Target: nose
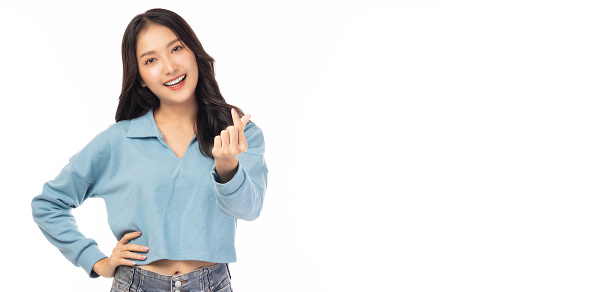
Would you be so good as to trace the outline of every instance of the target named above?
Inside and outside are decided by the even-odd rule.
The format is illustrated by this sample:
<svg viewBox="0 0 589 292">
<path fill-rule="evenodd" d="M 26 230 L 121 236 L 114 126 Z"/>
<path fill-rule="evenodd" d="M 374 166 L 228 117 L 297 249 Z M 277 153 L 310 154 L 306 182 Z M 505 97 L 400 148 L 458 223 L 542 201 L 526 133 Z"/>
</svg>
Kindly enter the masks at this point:
<svg viewBox="0 0 589 292">
<path fill-rule="evenodd" d="M 176 65 L 170 58 L 164 57 L 162 60 L 164 64 L 163 65 L 163 69 L 165 74 L 169 74 L 173 73 L 177 70 L 177 66 Z"/>
</svg>

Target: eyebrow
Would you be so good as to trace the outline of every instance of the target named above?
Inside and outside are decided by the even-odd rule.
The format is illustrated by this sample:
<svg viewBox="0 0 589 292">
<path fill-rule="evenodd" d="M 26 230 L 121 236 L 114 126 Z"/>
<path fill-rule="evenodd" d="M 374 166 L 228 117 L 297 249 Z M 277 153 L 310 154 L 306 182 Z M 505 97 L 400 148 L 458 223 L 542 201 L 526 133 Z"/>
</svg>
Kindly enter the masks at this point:
<svg viewBox="0 0 589 292">
<path fill-rule="evenodd" d="M 180 40 L 177 38 L 168 43 L 167 47 L 171 47 L 170 46 Z M 144 53 L 139 57 L 140 59 L 146 55 L 156 53 L 153 51 L 149 51 Z"/>
</svg>

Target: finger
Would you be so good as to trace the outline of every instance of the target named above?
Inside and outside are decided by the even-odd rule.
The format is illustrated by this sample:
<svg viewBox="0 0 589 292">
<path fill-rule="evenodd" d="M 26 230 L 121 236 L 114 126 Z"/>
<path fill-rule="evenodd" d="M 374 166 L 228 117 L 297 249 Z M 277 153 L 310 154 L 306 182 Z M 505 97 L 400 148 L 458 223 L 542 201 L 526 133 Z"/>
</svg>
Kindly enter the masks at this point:
<svg viewBox="0 0 589 292">
<path fill-rule="evenodd" d="M 241 129 L 243 129 L 243 126 L 238 114 L 234 108 L 232 108 L 231 111 L 233 119 L 233 125 Z"/>
<path fill-rule="evenodd" d="M 230 150 L 232 153 L 236 153 L 238 152 L 239 140 L 239 132 L 243 130 L 241 130 L 234 126 L 233 126 L 228 127 L 228 128 L 230 144 L 229 143 Z"/>
<path fill-rule="evenodd" d="M 136 263 L 132 261 L 124 259 L 119 259 L 118 261 L 114 261 L 119 265 L 125 265 L 132 266 L 136 265 Z"/>
<path fill-rule="evenodd" d="M 248 147 L 247 140 L 245 136 L 245 134 L 243 130 L 241 130 L 239 134 L 239 143 L 238 150 L 239 148 L 239 153 L 243 153 L 243 152 L 247 151 Z"/>
<path fill-rule="evenodd" d="M 247 149 L 247 144 L 246 137 L 244 132 L 244 128 L 239 131 L 239 148 L 241 151 L 239 152 L 245 152 Z M 251 116 L 252 115 L 246 114 L 242 119 L 242 121 L 244 121 L 243 125 L 246 125 L 249 120 Z"/>
<path fill-rule="evenodd" d="M 133 232 L 125 234 L 118 243 L 121 244 L 126 244 L 132 239 L 140 236 L 142 232 L 138 231 L 137 232 Z"/>
<path fill-rule="evenodd" d="M 251 117 L 251 115 L 249 114 L 244 115 L 241 119 L 242 124 L 245 128 L 245 124 L 246 126 L 248 122 Z"/>
<path fill-rule="evenodd" d="M 128 259 L 137 259 L 142 260 L 146 259 L 146 256 L 144 255 L 139 254 L 127 251 L 127 252 L 122 253 L 122 255 L 121 257 Z"/>
<path fill-rule="evenodd" d="M 212 151 L 213 157 L 218 156 L 218 153 L 221 148 L 221 139 L 220 135 L 216 135 L 214 139 L 214 146 Z"/>
<path fill-rule="evenodd" d="M 229 134 L 227 130 L 222 130 L 220 134 L 221 138 L 221 149 L 225 148 L 229 146 Z M 224 154 L 223 152 L 220 153 Z"/>
<path fill-rule="evenodd" d="M 149 248 L 148 247 L 134 244 L 126 244 L 124 250 L 132 251 L 136 251 L 145 252 L 149 250 Z"/>
</svg>

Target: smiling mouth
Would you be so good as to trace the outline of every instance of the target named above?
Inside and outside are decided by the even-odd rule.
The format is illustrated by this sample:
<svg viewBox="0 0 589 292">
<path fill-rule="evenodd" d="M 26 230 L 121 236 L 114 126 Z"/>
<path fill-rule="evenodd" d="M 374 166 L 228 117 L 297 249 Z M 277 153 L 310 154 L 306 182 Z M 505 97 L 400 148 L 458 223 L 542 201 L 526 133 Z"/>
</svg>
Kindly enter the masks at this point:
<svg viewBox="0 0 589 292">
<path fill-rule="evenodd" d="M 186 76 L 186 74 L 184 74 L 176 79 L 169 82 L 164 83 L 165 86 L 170 87 L 176 87 L 180 85 L 184 80 Z"/>
</svg>

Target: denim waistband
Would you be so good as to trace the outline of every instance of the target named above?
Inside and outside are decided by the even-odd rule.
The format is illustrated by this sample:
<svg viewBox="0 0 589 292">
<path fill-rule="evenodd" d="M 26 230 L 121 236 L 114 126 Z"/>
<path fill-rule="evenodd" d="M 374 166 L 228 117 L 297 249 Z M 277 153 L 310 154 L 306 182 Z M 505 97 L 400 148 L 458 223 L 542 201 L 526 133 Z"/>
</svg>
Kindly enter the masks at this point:
<svg viewBox="0 0 589 292">
<path fill-rule="evenodd" d="M 227 264 L 223 263 L 219 263 L 206 267 L 202 267 L 186 273 L 178 275 L 165 275 L 136 266 L 121 265 L 117 267 L 112 285 L 114 290 L 123 291 L 157 290 L 174 291 L 218 291 L 225 287 L 230 285 L 230 276 Z"/>
</svg>

